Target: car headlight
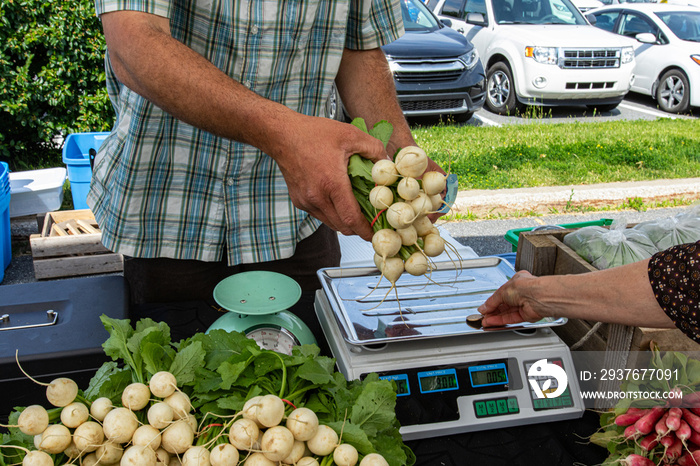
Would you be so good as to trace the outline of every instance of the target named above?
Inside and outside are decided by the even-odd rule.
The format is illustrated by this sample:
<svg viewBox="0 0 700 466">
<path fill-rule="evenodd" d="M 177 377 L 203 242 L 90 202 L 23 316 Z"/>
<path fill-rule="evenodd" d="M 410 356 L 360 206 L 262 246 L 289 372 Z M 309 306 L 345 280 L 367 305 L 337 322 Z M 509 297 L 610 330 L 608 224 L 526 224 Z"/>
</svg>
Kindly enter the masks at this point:
<svg viewBox="0 0 700 466">
<path fill-rule="evenodd" d="M 622 53 L 622 64 L 625 64 L 633 62 L 635 57 L 634 52 L 634 48 L 630 46 L 626 47 L 623 47 L 621 51 Z"/>
<path fill-rule="evenodd" d="M 525 56 L 532 58 L 539 63 L 555 65 L 559 64 L 558 63 L 558 56 L 556 47 L 542 47 L 538 46 L 534 47 L 530 46 L 525 48 Z"/>
<path fill-rule="evenodd" d="M 464 55 L 459 58 L 465 65 L 466 69 L 472 69 L 478 64 L 479 60 L 479 55 L 477 50 L 474 46 L 471 51 Z"/>
</svg>

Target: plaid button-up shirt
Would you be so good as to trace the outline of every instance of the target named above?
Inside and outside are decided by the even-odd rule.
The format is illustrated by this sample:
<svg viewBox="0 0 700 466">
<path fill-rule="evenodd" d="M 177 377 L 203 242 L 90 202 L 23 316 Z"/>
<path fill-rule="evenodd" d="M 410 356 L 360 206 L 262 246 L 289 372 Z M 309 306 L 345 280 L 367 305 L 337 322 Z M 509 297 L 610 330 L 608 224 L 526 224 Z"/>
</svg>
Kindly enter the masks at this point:
<svg viewBox="0 0 700 466">
<path fill-rule="evenodd" d="M 210 261 L 220 260 L 225 246 L 230 265 L 275 260 L 291 256 L 297 242 L 311 234 L 320 225 L 319 221 L 293 206 L 281 172 L 273 160 L 254 147 L 218 137 L 177 120 L 118 82 L 106 55 L 107 87 L 117 115 L 115 126 L 100 148 L 96 162 L 88 202 L 102 230 L 102 242 L 111 250 L 134 257 L 164 257 Z M 357 50 L 374 48 L 393 41 L 403 33 L 399 0 L 198 0 L 180 1 L 96 0 L 97 14 L 120 10 L 138 10 L 169 18 L 173 37 L 198 52 L 227 74 L 260 95 L 304 114 L 323 116 L 327 99 L 345 47 Z"/>
</svg>

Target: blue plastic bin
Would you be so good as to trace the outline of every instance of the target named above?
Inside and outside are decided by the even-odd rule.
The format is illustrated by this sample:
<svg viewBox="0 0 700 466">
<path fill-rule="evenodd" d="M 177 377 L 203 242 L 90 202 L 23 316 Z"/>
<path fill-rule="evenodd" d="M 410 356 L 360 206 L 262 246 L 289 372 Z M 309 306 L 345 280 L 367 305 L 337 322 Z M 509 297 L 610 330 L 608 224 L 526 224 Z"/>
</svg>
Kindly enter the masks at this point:
<svg viewBox="0 0 700 466">
<path fill-rule="evenodd" d="M 90 132 L 86 133 L 77 133 L 68 135 L 64 144 L 62 156 L 64 164 L 67 166 L 67 173 L 70 184 L 74 209 L 89 209 L 86 200 L 90 185 L 92 174 L 92 169 L 89 156 L 90 149 L 97 151 L 109 133 L 107 132 Z"/>
<path fill-rule="evenodd" d="M 4 270 L 9 266 L 12 258 L 11 241 L 11 231 L 9 209 L 11 194 L 9 176 L 9 166 L 5 163 L 0 161 L 0 283 L 4 280 Z"/>
</svg>

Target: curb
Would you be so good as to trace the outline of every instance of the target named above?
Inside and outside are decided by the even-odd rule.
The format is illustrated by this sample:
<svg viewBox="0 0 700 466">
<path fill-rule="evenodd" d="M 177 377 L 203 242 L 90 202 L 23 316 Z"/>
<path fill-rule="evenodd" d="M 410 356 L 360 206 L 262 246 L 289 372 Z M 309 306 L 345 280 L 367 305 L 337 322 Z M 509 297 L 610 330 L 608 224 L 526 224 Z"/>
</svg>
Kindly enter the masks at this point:
<svg viewBox="0 0 700 466">
<path fill-rule="evenodd" d="M 640 199 L 645 202 L 674 199 L 695 200 L 700 199 L 700 178 L 687 178 L 683 179 L 659 180 L 632 182 L 606 183 L 593 185 L 578 185 L 490 190 L 472 190 L 460 191 L 452 208 L 453 213 L 462 214 L 505 213 L 522 212 L 551 213 L 554 209 L 559 210 L 583 205 L 600 207 L 618 205 L 626 202 L 630 199 Z"/>
</svg>

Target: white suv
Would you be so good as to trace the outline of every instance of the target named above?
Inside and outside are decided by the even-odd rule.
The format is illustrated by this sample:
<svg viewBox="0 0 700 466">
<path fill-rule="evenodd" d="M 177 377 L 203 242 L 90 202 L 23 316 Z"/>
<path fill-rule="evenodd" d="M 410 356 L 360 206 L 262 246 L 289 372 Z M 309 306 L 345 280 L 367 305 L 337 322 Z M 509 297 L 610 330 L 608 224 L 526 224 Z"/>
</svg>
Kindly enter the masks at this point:
<svg viewBox="0 0 700 466">
<path fill-rule="evenodd" d="M 610 111 L 618 105 L 629 90 L 634 79 L 634 50 L 629 39 L 593 27 L 569 0 L 428 0 L 428 5 L 444 22 L 465 35 L 476 47 L 487 73 L 487 88 L 486 105 L 491 111 L 501 114 L 512 114 L 526 105 L 584 105 L 602 111 Z"/>
</svg>

